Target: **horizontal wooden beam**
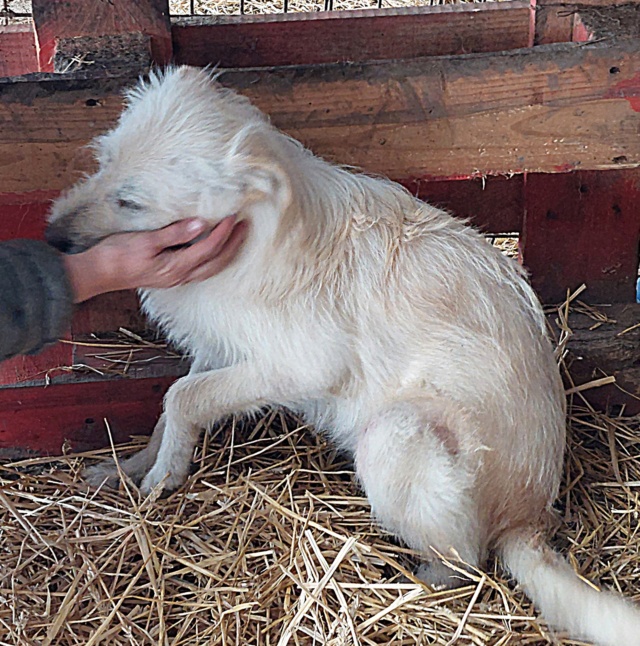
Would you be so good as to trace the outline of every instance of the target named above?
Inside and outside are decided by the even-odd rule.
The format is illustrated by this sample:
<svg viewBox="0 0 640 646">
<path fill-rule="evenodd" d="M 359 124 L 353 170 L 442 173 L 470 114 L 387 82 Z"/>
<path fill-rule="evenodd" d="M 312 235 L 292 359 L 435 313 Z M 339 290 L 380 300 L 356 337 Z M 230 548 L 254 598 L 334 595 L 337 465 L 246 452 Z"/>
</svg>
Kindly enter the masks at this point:
<svg viewBox="0 0 640 646">
<path fill-rule="evenodd" d="M 63 343 L 56 343 L 36 355 L 18 356 L 0 363 L 0 389 L 6 386 L 33 384 L 45 385 L 51 380 L 60 375 L 60 367 L 69 368 L 73 363 L 73 346 Z M 66 339 L 70 339 L 70 334 L 65 334 Z"/>
<path fill-rule="evenodd" d="M 522 229 L 524 212 L 524 175 L 518 175 L 510 177 L 500 176 L 462 180 L 424 180 L 405 183 L 406 187 L 416 196 L 459 217 L 466 219 L 487 234 L 519 233 Z"/>
<path fill-rule="evenodd" d="M 640 39 L 587 45 L 552 45 L 528 50 L 365 64 L 309 66 L 224 72 L 221 82 L 245 94 L 270 115 L 274 123 L 322 156 L 404 181 L 421 178 L 447 178 L 534 172 L 631 167 L 640 165 L 640 139 L 635 135 L 640 127 Z M 0 122 L 2 126 L 0 192 L 61 189 L 73 183 L 89 166 L 88 153 L 81 146 L 113 125 L 121 110 L 120 87 L 133 79 L 67 79 L 49 78 L 0 83 Z"/>
<path fill-rule="evenodd" d="M 607 410 L 614 414 L 635 415 L 640 414 L 640 367 L 638 363 L 638 348 L 640 344 L 640 304 L 618 304 L 611 307 L 598 308 L 603 318 L 598 321 L 579 307 L 571 310 L 568 323 L 573 333 L 567 344 L 568 355 L 566 360 L 573 382 L 570 386 L 578 386 L 606 376 L 615 376 L 616 383 L 588 389 L 581 393 L 597 410 Z M 557 329 L 555 323 L 556 313 L 548 316 L 553 327 Z M 575 395 L 575 401 L 580 403 L 580 399 Z"/>
<path fill-rule="evenodd" d="M 450 54 L 465 54 L 522 48 L 532 44 L 532 8 L 529 0 L 515 0 L 499 3 L 461 4 L 370 10 L 260 15 L 256 16 L 208 16 L 178 19 L 173 23 L 172 32 L 175 58 L 178 63 L 200 66 L 212 64 L 224 67 L 255 67 L 401 59 Z"/>
<path fill-rule="evenodd" d="M 640 4 L 640 0 L 537 0 L 537 5 L 550 6 L 563 6 L 569 10 L 575 7 L 579 10 L 584 7 L 593 7 L 601 9 L 617 6 L 631 6 Z"/>
<path fill-rule="evenodd" d="M 584 283 L 588 287 L 582 299 L 592 303 L 633 302 L 638 271 L 638 255 L 640 247 L 640 218 L 637 213 L 640 200 L 640 169 L 619 171 L 584 172 L 550 175 L 531 174 L 526 177 L 525 188 L 526 213 L 523 227 L 522 248 L 524 263 L 531 272 L 533 285 L 545 303 L 564 301 L 568 290 L 574 290 Z"/>
<path fill-rule="evenodd" d="M 0 389 L 0 459 L 26 457 L 33 454 L 59 455 L 65 450 L 80 452 L 109 446 L 110 440 L 105 419 L 109 426 L 114 443 L 126 442 L 133 435 L 147 434 L 151 432 L 162 410 L 162 399 L 167 389 L 175 379 L 166 377 L 155 379 L 122 379 L 89 383 L 17 388 Z"/>
</svg>

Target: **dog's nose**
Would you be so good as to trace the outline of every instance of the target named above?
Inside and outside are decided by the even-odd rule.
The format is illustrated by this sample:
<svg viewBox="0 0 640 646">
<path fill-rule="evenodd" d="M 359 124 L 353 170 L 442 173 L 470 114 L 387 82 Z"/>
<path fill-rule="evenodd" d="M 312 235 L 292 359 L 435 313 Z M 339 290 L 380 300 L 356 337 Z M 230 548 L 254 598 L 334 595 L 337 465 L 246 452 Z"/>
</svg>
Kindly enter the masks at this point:
<svg viewBox="0 0 640 646">
<path fill-rule="evenodd" d="M 45 232 L 45 241 L 52 246 L 61 252 L 65 254 L 72 250 L 74 244 L 68 237 L 52 228 L 47 228 Z"/>
</svg>

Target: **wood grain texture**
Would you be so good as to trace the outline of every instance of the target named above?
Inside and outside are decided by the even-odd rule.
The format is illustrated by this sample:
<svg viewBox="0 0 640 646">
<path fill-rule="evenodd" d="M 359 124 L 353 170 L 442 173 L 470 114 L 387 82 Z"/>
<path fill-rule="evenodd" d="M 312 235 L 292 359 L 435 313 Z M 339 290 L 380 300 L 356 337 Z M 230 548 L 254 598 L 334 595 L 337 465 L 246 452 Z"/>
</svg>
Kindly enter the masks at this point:
<svg viewBox="0 0 640 646">
<path fill-rule="evenodd" d="M 555 43 L 570 42 L 573 40 L 574 25 L 576 20 L 577 9 L 575 5 L 560 5 L 543 0 L 537 0 L 535 11 L 535 26 L 534 45 L 542 45 Z"/>
<path fill-rule="evenodd" d="M 47 348 L 39 354 L 30 356 L 18 356 L 0 363 L 0 387 L 28 382 L 36 382 L 44 385 L 49 379 L 56 376 L 57 368 L 63 366 L 71 366 L 73 362 L 72 346 L 65 344 L 59 343 Z"/>
<path fill-rule="evenodd" d="M 532 174 L 527 176 L 525 187 L 526 213 L 522 237 L 523 261 L 532 274 L 532 283 L 543 301 L 549 303 L 563 301 L 568 289 L 574 290 L 585 282 L 587 289 L 581 299 L 592 303 L 633 302 L 638 271 L 638 252 L 640 244 L 640 219 L 637 214 L 640 201 L 640 169 L 621 171 L 589 172 L 549 175 Z"/>
<path fill-rule="evenodd" d="M 172 32 L 175 58 L 178 63 L 202 66 L 212 64 L 224 67 L 255 67 L 401 59 L 450 54 L 467 54 L 529 47 L 532 36 L 530 32 L 531 7 L 528 1 L 516 0 L 498 3 L 445 5 L 394 9 L 322 12 L 305 14 L 279 14 L 255 16 L 213 16 L 179 19 L 173 23 Z"/>
<path fill-rule="evenodd" d="M 498 176 L 465 180 L 418 181 L 406 183 L 406 187 L 416 196 L 459 217 L 467 219 L 475 226 L 479 227 L 484 233 L 501 234 L 521 231 L 524 213 L 524 175 L 517 175 L 510 177 Z"/>
<path fill-rule="evenodd" d="M 582 395 L 598 410 L 608 410 L 617 415 L 624 406 L 624 415 L 640 415 L 640 366 L 638 362 L 638 349 L 640 342 L 640 304 L 615 304 L 601 310 L 607 317 L 608 321 L 594 329 L 594 319 L 586 314 L 572 310 L 569 316 L 569 326 L 573 333 L 567 344 L 568 354 L 566 360 L 573 379 L 573 384 L 567 384 L 569 387 L 586 383 L 606 375 L 615 377 L 617 383 L 584 391 Z M 548 318 L 554 328 L 556 315 L 552 315 Z"/>
<path fill-rule="evenodd" d="M 80 335 L 116 331 L 121 327 L 133 332 L 141 332 L 147 327 L 143 316 L 140 312 L 137 296 L 133 290 L 125 291 L 103 294 L 77 306 L 71 326 L 72 333 L 74 338 Z"/>
<path fill-rule="evenodd" d="M 162 398 L 174 379 L 170 378 L 153 379 L 125 379 L 79 384 L 56 385 L 47 387 L 32 387 L 0 389 L 0 454 L 16 456 L 36 453 L 54 455 L 62 454 L 63 447 L 77 452 L 106 447 L 110 442 L 105 420 L 109 423 L 114 443 L 126 442 L 132 435 L 149 434 L 162 410 Z"/>
<path fill-rule="evenodd" d="M 290 67 L 267 70 L 240 70 L 223 73 L 222 83 L 240 90 L 271 116 L 275 124 L 327 158 L 405 181 L 418 178 L 443 178 L 581 169 L 632 167 L 640 164 L 640 114 L 637 103 L 640 92 L 640 40 L 632 39 L 613 44 L 556 45 L 513 52 L 365 64 Z M 78 80 L 43 79 L 0 84 L 0 123 L 2 127 L 0 192 L 19 192 L 40 189 L 61 189 L 73 183 L 90 164 L 84 144 L 113 125 L 122 108 L 118 86 L 126 79 Z"/>
<path fill-rule="evenodd" d="M 582 7 L 590 7 L 603 8 L 615 6 L 630 5 L 640 5 L 640 0 L 569 0 L 569 2 L 566 0 L 537 0 L 537 6 L 562 6 L 570 8 L 573 6 Z"/>
<path fill-rule="evenodd" d="M 140 33 L 151 37 L 151 49 L 154 60 L 162 66 L 170 61 L 172 53 L 168 1 L 164 0 L 114 0 L 95 2 L 88 2 L 84 0 L 33 0 L 32 12 L 37 35 L 38 54 L 41 71 L 52 71 L 57 39 L 113 35 L 131 33 Z"/>
<path fill-rule="evenodd" d="M 23 202 L 13 203 L 3 203 L 2 198 L 6 196 L 0 195 L 0 241 L 18 238 L 42 239 L 45 228 L 45 219 L 51 203 L 38 201 L 30 202 L 27 197 Z"/>
<path fill-rule="evenodd" d="M 34 31 L 32 25 L 17 25 L 13 26 L 0 26 L 0 77 L 16 76 L 38 71 L 38 61 Z"/>
</svg>

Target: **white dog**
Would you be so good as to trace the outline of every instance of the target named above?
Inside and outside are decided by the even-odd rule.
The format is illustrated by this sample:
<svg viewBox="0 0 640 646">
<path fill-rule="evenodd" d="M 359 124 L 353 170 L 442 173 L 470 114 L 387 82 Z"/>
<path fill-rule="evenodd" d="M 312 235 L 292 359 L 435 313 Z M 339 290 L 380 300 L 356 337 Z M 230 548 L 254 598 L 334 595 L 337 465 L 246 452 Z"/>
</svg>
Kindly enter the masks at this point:
<svg viewBox="0 0 640 646">
<path fill-rule="evenodd" d="M 175 489 L 185 480 L 200 431 L 221 418 L 275 404 L 296 410 L 354 456 L 357 473 L 379 521 L 429 560 L 422 573 L 430 582 L 443 583 L 452 572 L 432 556 L 456 551 L 466 563 L 479 567 L 492 547 L 553 625 L 605 646 L 640 645 L 640 613 L 623 599 L 591 589 L 540 539 L 559 486 L 565 438 L 565 408 L 563 390 L 539 303 L 519 267 L 459 220 L 418 200 L 396 183 L 350 172 L 324 162 L 269 124 L 267 118 L 243 97 L 219 86 L 206 72 L 182 67 L 155 76 L 128 94 L 129 104 L 116 128 L 96 142 L 100 170 L 54 205 L 49 235 L 78 251 L 115 232 L 155 229 L 194 213 L 214 223 L 233 213 L 250 222 L 249 237 L 235 263 L 217 276 L 199 284 L 142 292 L 144 310 L 193 360 L 192 371 L 169 388 L 164 411 L 147 448 L 121 465 L 146 493 L 159 486 Z M 114 476 L 114 465 L 105 465 L 87 473 L 93 484 Z"/>
</svg>

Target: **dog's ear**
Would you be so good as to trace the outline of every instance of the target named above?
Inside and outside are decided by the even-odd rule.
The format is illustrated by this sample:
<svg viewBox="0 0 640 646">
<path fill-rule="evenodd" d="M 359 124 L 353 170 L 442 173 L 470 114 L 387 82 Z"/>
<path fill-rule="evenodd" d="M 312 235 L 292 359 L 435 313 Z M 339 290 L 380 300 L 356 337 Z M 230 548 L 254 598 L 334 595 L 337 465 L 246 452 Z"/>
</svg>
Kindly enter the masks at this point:
<svg viewBox="0 0 640 646">
<path fill-rule="evenodd" d="M 248 129 L 235 138 L 231 145 L 230 163 L 232 175 L 237 178 L 242 186 L 246 202 L 270 202 L 280 212 L 285 211 L 291 200 L 291 187 L 288 175 L 278 160 L 278 157 L 268 136 L 271 133 Z"/>
<path fill-rule="evenodd" d="M 245 181 L 247 189 L 247 200 L 252 201 L 269 201 L 281 212 L 285 210 L 291 201 L 291 193 L 289 180 L 286 174 L 279 164 L 250 158 L 242 171 L 246 173 Z"/>
</svg>

